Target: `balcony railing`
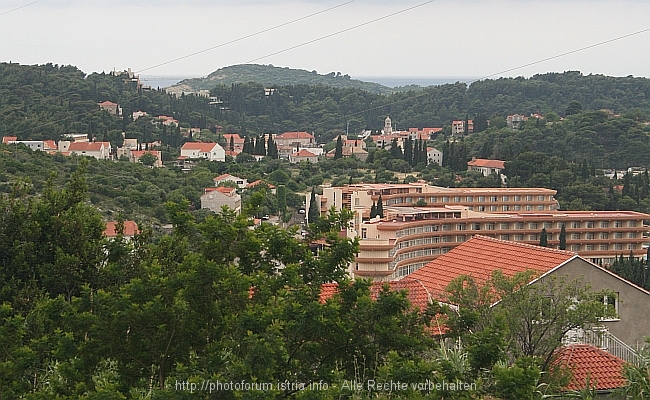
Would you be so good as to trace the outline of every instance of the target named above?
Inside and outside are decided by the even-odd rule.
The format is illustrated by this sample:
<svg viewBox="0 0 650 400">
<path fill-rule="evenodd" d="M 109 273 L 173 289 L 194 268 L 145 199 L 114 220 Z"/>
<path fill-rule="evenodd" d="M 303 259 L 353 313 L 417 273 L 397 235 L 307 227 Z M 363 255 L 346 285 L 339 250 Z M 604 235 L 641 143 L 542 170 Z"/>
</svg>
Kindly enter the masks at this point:
<svg viewBox="0 0 650 400">
<path fill-rule="evenodd" d="M 565 344 L 570 344 L 574 343 L 587 344 L 594 346 L 606 351 L 615 356 L 629 363 L 638 364 L 640 360 L 640 356 L 638 352 L 618 338 L 610 333 L 606 328 L 596 328 L 592 329 L 573 331 L 565 337 Z"/>
</svg>

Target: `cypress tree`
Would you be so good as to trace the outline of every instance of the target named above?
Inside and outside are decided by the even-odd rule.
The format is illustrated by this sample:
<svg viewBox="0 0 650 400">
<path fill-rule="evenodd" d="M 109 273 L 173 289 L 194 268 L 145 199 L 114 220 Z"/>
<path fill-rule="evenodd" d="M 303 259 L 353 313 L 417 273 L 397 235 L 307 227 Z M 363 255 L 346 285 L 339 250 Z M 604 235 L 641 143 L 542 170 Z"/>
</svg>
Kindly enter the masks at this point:
<svg viewBox="0 0 650 400">
<path fill-rule="evenodd" d="M 408 164 L 412 166 L 413 164 L 413 145 L 411 140 L 408 136 L 403 143 L 404 143 L 404 149 L 403 158 Z"/>
<path fill-rule="evenodd" d="M 281 216 L 284 216 L 286 212 L 286 186 L 284 185 L 279 185 L 277 188 L 276 195 L 278 207 L 278 210 Z"/>
<path fill-rule="evenodd" d="M 545 228 L 543 228 L 541 232 L 539 246 L 544 247 L 548 247 L 548 238 L 547 233 Z"/>
<path fill-rule="evenodd" d="M 340 159 L 343 157 L 343 145 L 341 136 L 339 135 L 337 140 L 336 145 L 334 156 L 334 158 L 335 160 Z"/>
<path fill-rule="evenodd" d="M 370 219 L 374 218 L 377 214 L 377 209 L 376 204 L 373 200 L 373 203 L 371 207 L 370 214 Z"/>
<path fill-rule="evenodd" d="M 315 190 L 312 186 L 312 189 L 310 199 L 310 204 L 308 212 L 308 221 L 309 223 L 313 223 L 317 221 L 320 216 L 320 208 L 316 200 Z"/>
<path fill-rule="evenodd" d="M 231 135 L 230 139 L 229 148 L 230 146 L 230 151 L 234 151 L 234 135 Z"/>
<path fill-rule="evenodd" d="M 566 233 L 565 224 L 563 223 L 561 227 L 561 231 L 559 235 L 559 249 L 562 250 L 566 250 Z"/>
<path fill-rule="evenodd" d="M 377 205 L 377 209 L 376 211 L 377 215 L 381 217 L 382 219 L 384 216 L 384 212 L 383 207 L 382 196 L 380 193 Z"/>
</svg>

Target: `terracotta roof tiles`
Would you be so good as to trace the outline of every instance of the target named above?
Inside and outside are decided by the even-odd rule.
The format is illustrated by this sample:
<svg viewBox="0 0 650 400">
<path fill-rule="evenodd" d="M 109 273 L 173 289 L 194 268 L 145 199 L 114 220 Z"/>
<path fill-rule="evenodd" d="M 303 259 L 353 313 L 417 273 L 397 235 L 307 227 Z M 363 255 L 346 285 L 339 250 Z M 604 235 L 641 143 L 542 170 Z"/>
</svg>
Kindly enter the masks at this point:
<svg viewBox="0 0 650 400">
<path fill-rule="evenodd" d="M 127 237 L 133 236 L 140 231 L 135 221 L 127 220 L 124 223 L 124 231 L 123 235 Z M 107 237 L 112 238 L 117 236 L 116 229 L 116 222 L 107 222 L 104 234 Z"/>
<path fill-rule="evenodd" d="M 446 288 L 452 280 L 462 275 L 469 275 L 479 282 L 484 282 L 490 278 L 493 271 L 500 270 L 507 276 L 512 277 L 517 273 L 532 270 L 540 275 L 550 271 L 559 265 L 577 256 L 575 253 L 571 252 L 515 242 L 500 240 L 476 234 L 472 239 L 468 240 L 447 253 L 440 256 L 423 267 L 409 275 L 408 278 L 419 280 L 435 296 L 442 296 Z"/>
<path fill-rule="evenodd" d="M 623 375 L 623 368 L 626 362 L 605 351 L 591 345 L 583 344 L 571 344 L 560 349 L 557 353 L 557 358 L 554 365 L 557 365 L 568 368 L 573 374 L 569 383 L 565 388 L 567 390 L 582 390 L 589 384 L 593 389 L 594 385 L 597 390 L 610 390 L 620 388 L 626 384 L 626 380 Z"/>
<path fill-rule="evenodd" d="M 505 166 L 505 161 L 498 160 L 480 159 L 476 159 L 472 160 L 467 163 L 468 166 L 481 167 L 494 168 L 499 169 L 503 169 Z"/>
<path fill-rule="evenodd" d="M 191 142 L 186 142 L 182 147 L 181 150 L 199 150 L 200 152 L 207 153 L 211 152 L 214 148 L 218 146 L 218 144 L 216 143 Z"/>
<path fill-rule="evenodd" d="M 391 291 L 396 291 L 407 290 L 407 296 L 412 306 L 424 310 L 428 305 L 430 301 L 430 296 L 425 286 L 416 280 L 407 278 L 398 281 L 382 282 L 373 282 L 370 287 L 371 298 L 375 300 L 378 298 L 384 285 L 388 283 Z M 331 298 L 338 293 L 338 283 L 330 283 L 328 284 L 323 284 L 321 288 L 320 301 L 324 302 Z"/>
</svg>

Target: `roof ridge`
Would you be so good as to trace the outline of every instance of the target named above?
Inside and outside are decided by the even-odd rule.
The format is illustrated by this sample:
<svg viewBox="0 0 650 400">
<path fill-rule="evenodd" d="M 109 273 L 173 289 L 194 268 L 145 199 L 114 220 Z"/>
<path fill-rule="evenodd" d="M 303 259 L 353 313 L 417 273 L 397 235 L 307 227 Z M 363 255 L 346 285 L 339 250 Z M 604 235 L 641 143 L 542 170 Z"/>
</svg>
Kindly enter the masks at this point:
<svg viewBox="0 0 650 400">
<path fill-rule="evenodd" d="M 523 247 L 540 251 L 544 251 L 557 254 L 564 254 L 574 256 L 578 254 L 571 251 L 551 248 L 547 247 L 539 246 L 525 243 L 503 240 L 484 235 L 476 234 L 472 238 L 484 239 L 495 242 L 519 247 Z M 464 242 L 466 243 L 470 241 Z"/>
</svg>

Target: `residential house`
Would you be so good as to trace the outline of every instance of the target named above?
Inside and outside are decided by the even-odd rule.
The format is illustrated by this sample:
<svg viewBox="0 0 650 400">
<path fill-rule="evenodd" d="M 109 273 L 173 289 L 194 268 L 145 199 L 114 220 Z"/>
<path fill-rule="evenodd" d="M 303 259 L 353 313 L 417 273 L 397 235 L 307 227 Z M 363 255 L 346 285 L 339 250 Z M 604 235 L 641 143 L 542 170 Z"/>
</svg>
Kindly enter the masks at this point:
<svg viewBox="0 0 650 400">
<path fill-rule="evenodd" d="M 489 176 L 494 173 L 501 175 L 501 171 L 505 168 L 505 161 L 499 160 L 481 159 L 473 157 L 471 161 L 467 162 L 468 167 L 467 171 L 477 171 L 481 172 L 485 176 Z"/>
<path fill-rule="evenodd" d="M 135 111 L 132 113 L 132 117 L 133 121 L 136 121 L 138 118 L 149 115 L 145 112 L 141 111 Z"/>
<path fill-rule="evenodd" d="M 212 161 L 218 161 L 225 162 L 225 150 L 217 143 L 190 142 L 186 142 L 181 148 L 181 154 L 180 159 L 194 159 L 203 158 Z"/>
<path fill-rule="evenodd" d="M 314 147 L 316 144 L 315 137 L 307 132 L 302 131 L 298 132 L 285 132 L 279 135 L 275 136 L 274 141 L 277 146 L 281 146 L 288 145 L 295 147 L 294 148 L 299 146 L 304 147 Z"/>
<path fill-rule="evenodd" d="M 645 342 L 645 337 L 650 331 L 650 292 L 622 278 L 608 270 L 583 258 L 576 253 L 544 247 L 502 240 L 480 235 L 477 235 L 407 276 L 420 282 L 427 288 L 433 297 L 441 301 L 446 299 L 445 290 L 452 281 L 462 275 L 472 276 L 478 284 L 488 281 L 494 271 L 499 270 L 506 276 L 511 277 L 518 273 L 529 271 L 534 271 L 535 277 L 529 284 L 542 283 L 553 277 L 563 277 L 570 280 L 580 279 L 594 291 L 610 291 L 614 293 L 614 299 L 609 299 L 606 295 L 602 305 L 613 305 L 618 317 L 601 321 L 598 331 L 609 338 L 612 346 L 624 344 L 630 349 L 641 349 Z M 575 335 L 571 340 L 578 340 Z"/>
<path fill-rule="evenodd" d="M 55 141 L 53 140 L 44 140 L 43 142 L 44 146 L 44 150 L 48 152 L 56 151 L 57 149 L 57 145 Z"/>
<path fill-rule="evenodd" d="M 211 188 L 206 188 L 200 199 L 202 209 L 208 209 L 216 213 L 221 213 L 223 205 L 226 206 L 233 210 L 238 214 L 241 212 L 241 197 L 237 192 L 235 188 L 225 187 L 215 187 Z"/>
<path fill-rule="evenodd" d="M 289 155 L 289 163 L 298 163 L 302 161 L 306 161 L 310 163 L 318 163 L 319 157 L 315 154 L 307 150 L 303 149 L 298 152 L 295 152 Z"/>
<path fill-rule="evenodd" d="M 463 135 L 465 132 L 465 121 L 463 120 L 453 120 L 452 123 L 451 128 L 451 132 L 452 136 L 456 136 Z M 473 120 L 468 120 L 468 133 L 473 133 Z"/>
<path fill-rule="evenodd" d="M 138 150 L 138 140 L 134 138 L 125 139 L 124 137 L 122 147 L 117 148 L 117 157 L 118 159 L 123 156 L 129 158 L 130 158 L 130 152 L 134 150 Z"/>
<path fill-rule="evenodd" d="M 135 163 L 140 162 L 140 158 L 145 154 L 150 154 L 156 157 L 153 167 L 163 167 L 161 151 L 155 150 L 131 150 L 129 154 L 129 161 Z"/>
<path fill-rule="evenodd" d="M 438 165 L 442 165 L 443 153 L 437 149 L 432 147 L 427 147 L 427 154 L 428 164 L 437 163 Z"/>
<path fill-rule="evenodd" d="M 11 136 L 4 136 L 3 139 L 3 143 L 8 144 L 22 144 L 28 147 L 33 151 L 45 151 L 45 145 L 44 141 L 21 140 L 17 140 L 17 137 Z"/>
<path fill-rule="evenodd" d="M 2 143 L 5 144 L 10 144 L 14 143 L 18 140 L 17 136 L 4 136 L 2 140 Z"/>
<path fill-rule="evenodd" d="M 507 124 L 508 128 L 514 129 L 516 130 L 520 128 L 523 122 L 527 121 L 528 117 L 522 115 L 516 114 L 512 115 L 508 115 L 506 119 Z"/>
<path fill-rule="evenodd" d="M 276 187 L 273 185 L 266 182 L 262 180 L 257 180 L 255 181 L 250 183 L 246 185 L 246 189 L 250 189 L 254 188 L 259 185 L 263 185 L 267 186 L 270 190 L 272 194 L 276 194 Z"/>
<path fill-rule="evenodd" d="M 363 148 L 361 146 L 357 147 L 351 146 L 342 146 L 342 156 L 346 158 L 354 155 L 358 160 L 365 162 L 368 156 L 368 152 Z M 336 149 L 331 149 L 326 155 L 327 158 L 331 158 L 335 157 Z M 358 141 L 362 143 L 362 141 Z"/>
<path fill-rule="evenodd" d="M 425 140 L 433 140 L 438 133 L 442 131 L 442 128 L 409 128 L 409 133 L 412 140 L 420 139 Z"/>
<path fill-rule="evenodd" d="M 154 119 L 158 119 L 163 125 L 170 126 L 177 126 L 179 125 L 179 121 L 170 116 L 160 115 L 155 117 L 154 118 Z"/>
<path fill-rule="evenodd" d="M 122 113 L 122 110 L 117 103 L 114 103 L 110 101 L 99 102 L 98 104 L 101 109 L 106 110 L 109 114 L 120 117 Z"/>
<path fill-rule="evenodd" d="M 229 134 L 223 134 L 226 144 L 226 149 L 230 151 L 230 144 L 232 140 L 233 146 L 235 148 L 231 149 L 237 154 L 239 154 L 243 149 L 245 139 L 238 134 L 236 133 L 233 133 Z"/>
<path fill-rule="evenodd" d="M 135 221 L 127 220 L 123 222 L 124 226 L 123 237 L 127 239 L 131 239 L 135 234 L 139 233 L 139 229 Z M 118 236 L 117 229 L 117 222 L 107 222 L 105 227 L 104 236 L 108 238 L 114 238 Z"/>
<path fill-rule="evenodd" d="M 63 151 L 67 151 L 74 154 L 93 157 L 99 160 L 106 160 L 111 159 L 111 153 L 112 151 L 110 142 L 75 142 L 77 141 L 71 143 L 67 146 L 67 150 L 61 150 Z"/>
<path fill-rule="evenodd" d="M 241 189 L 243 189 L 247 187 L 249 183 L 248 183 L 246 179 L 235 176 L 228 174 L 223 174 L 219 176 L 214 178 L 215 187 L 220 185 L 221 183 L 226 182 L 234 182 Z"/>
</svg>

